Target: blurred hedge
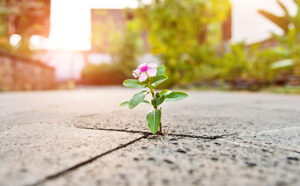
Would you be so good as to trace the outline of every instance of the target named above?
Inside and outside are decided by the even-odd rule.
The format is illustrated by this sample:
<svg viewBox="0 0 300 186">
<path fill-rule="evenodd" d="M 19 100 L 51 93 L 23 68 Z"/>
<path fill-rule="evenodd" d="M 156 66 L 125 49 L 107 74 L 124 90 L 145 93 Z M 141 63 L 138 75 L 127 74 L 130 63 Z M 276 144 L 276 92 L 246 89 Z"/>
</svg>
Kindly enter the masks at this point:
<svg viewBox="0 0 300 186">
<path fill-rule="evenodd" d="M 81 76 L 81 83 L 87 85 L 121 85 L 124 80 L 129 76 L 127 75 L 126 75 L 122 69 L 115 65 L 107 64 L 102 64 L 96 65 L 92 64 L 88 64 L 83 70 Z"/>
<path fill-rule="evenodd" d="M 297 16 L 291 17 L 287 16 L 291 26 L 286 29 L 283 36 L 275 35 L 266 41 L 249 45 L 242 43 L 231 44 L 222 37 L 222 24 L 226 21 L 230 5 L 229 0 L 188 0 L 184 1 L 178 0 L 153 0 L 151 4 L 145 4 L 136 9 L 134 13 L 134 19 L 127 23 L 127 31 L 125 35 L 118 35 L 113 37 L 113 47 L 109 50 L 113 58 L 111 65 L 106 64 L 96 65 L 88 65 L 84 70 L 82 74 L 83 81 L 87 84 L 97 84 L 101 85 L 112 84 L 121 84 L 122 80 L 131 77 L 131 72 L 137 65 L 136 58 L 142 53 L 141 48 L 140 33 L 145 31 L 148 35 L 149 47 L 151 53 L 159 58 L 161 62 L 167 67 L 167 73 L 169 80 L 163 84 L 166 87 L 178 86 L 185 87 L 195 87 L 206 86 L 223 87 L 235 89 L 242 89 L 257 90 L 267 86 L 300 85 L 300 8 L 298 8 Z M 295 0 L 296 5 L 300 7 L 300 0 Z"/>
</svg>

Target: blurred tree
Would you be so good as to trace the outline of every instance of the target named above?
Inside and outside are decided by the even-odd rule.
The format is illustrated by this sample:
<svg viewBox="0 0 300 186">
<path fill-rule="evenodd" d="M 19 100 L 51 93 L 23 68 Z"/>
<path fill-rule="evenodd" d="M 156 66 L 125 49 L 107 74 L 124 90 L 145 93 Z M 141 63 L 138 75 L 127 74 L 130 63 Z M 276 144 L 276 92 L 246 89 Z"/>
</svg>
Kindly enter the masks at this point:
<svg viewBox="0 0 300 186">
<path fill-rule="evenodd" d="M 10 33 L 9 30 L 9 23 L 7 19 L 9 15 L 18 13 L 17 12 L 17 10 L 12 8 L 10 8 L 6 6 L 3 5 L 5 5 L 5 1 L 0 1 L 0 48 L 6 50 L 11 50 L 12 48 L 9 42 Z"/>
<path fill-rule="evenodd" d="M 130 21 L 126 23 L 126 28 L 125 32 L 115 32 L 110 34 L 110 42 L 111 44 L 109 48 L 109 52 L 112 57 L 113 66 L 114 65 L 127 75 L 127 78 L 131 77 L 133 68 L 134 69 L 137 65 L 137 59 L 138 55 L 142 53 L 143 49 L 143 42 L 139 31 L 136 30 L 136 27 L 135 22 Z"/>
<path fill-rule="evenodd" d="M 276 74 L 277 78 L 282 82 L 286 82 L 290 79 L 292 75 L 296 76 L 298 83 L 300 83 L 300 52 L 299 54 L 300 48 L 300 0 L 294 0 L 297 7 L 297 13 L 294 17 L 289 14 L 287 7 L 285 7 L 283 3 L 278 0 L 276 0 L 285 13 L 284 16 L 277 16 L 269 12 L 263 10 L 259 10 L 259 14 L 260 13 L 278 26 L 284 30 L 284 36 L 280 36 L 275 34 L 273 36 L 279 43 L 282 49 L 287 55 L 283 56 L 285 58 L 275 59 L 268 56 L 272 60 L 272 64 L 270 67 Z"/>
<path fill-rule="evenodd" d="M 206 59 L 210 57 L 221 43 L 221 24 L 226 18 L 229 7 L 229 2 L 226 0 L 170 0 L 153 0 L 151 4 L 142 5 L 135 12 L 137 24 L 139 25 L 142 30 L 146 30 L 149 35 L 148 39 L 153 53 L 160 56 L 163 62 L 168 68 L 168 73 L 170 80 L 170 85 L 192 81 L 198 77 L 199 64 L 211 62 Z"/>
<path fill-rule="evenodd" d="M 120 71 L 125 75 L 124 79 L 128 78 L 132 75 L 132 70 L 136 67 L 137 63 L 137 58 L 143 49 L 143 43 L 140 31 L 136 29 L 135 22 L 132 21 L 133 17 L 133 10 L 129 9 L 121 10 L 123 9 L 92 9 L 92 50 L 96 52 L 110 54 L 112 61 L 111 65 L 116 68 Z M 103 76 L 100 73 L 99 76 Z"/>
<path fill-rule="evenodd" d="M 284 13 L 284 15 L 283 16 L 279 16 L 265 10 L 258 10 L 259 13 L 263 16 L 268 19 L 283 30 L 285 34 L 288 32 L 289 26 L 293 22 L 293 18 L 290 14 L 287 7 L 279 0 L 277 0 L 278 5 L 280 6 Z M 297 0 L 295 0 L 296 3 Z"/>
<path fill-rule="evenodd" d="M 109 85 L 122 84 L 122 83 L 127 77 L 125 73 L 119 68 L 116 65 L 103 63 L 98 65 L 91 64 L 87 64 L 83 70 L 81 76 L 81 83 L 89 85 Z"/>
<path fill-rule="evenodd" d="M 248 64 L 247 56 L 246 47 L 245 43 L 237 43 L 239 44 L 231 45 L 231 52 L 225 54 L 220 61 L 221 65 L 221 78 L 226 81 L 233 82 L 238 79 L 242 79 L 245 74 L 246 70 L 247 62 Z"/>
<path fill-rule="evenodd" d="M 127 15 L 132 12 L 129 10 L 122 11 L 118 10 L 111 11 L 110 13 L 105 10 L 95 10 L 93 11 L 101 15 L 98 19 L 107 21 L 102 23 L 97 23 L 94 29 L 94 37 L 99 33 L 99 35 L 94 42 L 96 43 L 92 50 L 104 53 L 109 53 L 112 58 L 112 62 L 108 64 L 103 63 L 99 65 L 88 64 L 83 70 L 81 75 L 82 83 L 87 84 L 102 85 L 117 84 L 121 84 L 126 79 L 132 77 L 132 71 L 137 65 L 137 58 L 139 54 L 143 51 L 143 43 L 141 35 L 139 30 L 137 29 L 136 22 L 131 21 L 130 17 L 123 15 Z M 121 19 L 121 23 L 124 24 L 123 27 L 119 25 L 114 25 L 114 22 L 108 17 L 110 16 L 116 20 Z M 109 23 L 109 29 L 102 33 L 100 33 L 103 28 L 105 28 L 105 23 Z M 105 13 L 103 18 L 101 13 Z M 122 19 L 127 19 L 126 22 Z M 105 36 L 107 38 L 102 38 Z"/>
</svg>

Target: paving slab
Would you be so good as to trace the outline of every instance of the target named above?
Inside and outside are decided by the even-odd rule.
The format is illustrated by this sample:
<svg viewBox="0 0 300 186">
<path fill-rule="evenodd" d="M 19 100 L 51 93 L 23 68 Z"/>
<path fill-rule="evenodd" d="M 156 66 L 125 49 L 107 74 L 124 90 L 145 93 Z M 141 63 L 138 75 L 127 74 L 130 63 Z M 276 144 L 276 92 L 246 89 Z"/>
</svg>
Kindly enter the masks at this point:
<svg viewBox="0 0 300 186">
<path fill-rule="evenodd" d="M 125 148 L 115 152 L 77 170 L 68 173 L 54 180 L 49 180 L 41 185 L 146 185 L 239 185 L 299 185 L 300 181 L 299 177 L 300 171 L 300 154 L 283 150 L 257 146 L 252 144 L 234 143 L 226 139 L 208 140 L 192 138 L 168 137 L 149 137 Z"/>
<path fill-rule="evenodd" d="M 149 132 L 144 115 L 152 108 L 148 105 L 143 104 L 132 110 L 119 107 L 120 103 L 129 99 L 138 90 L 115 87 L 85 89 L 70 91 L 53 91 L 0 94 L 0 185 L 22 185 L 36 183 L 51 185 L 299 185 L 300 125 L 300 96 L 247 93 L 209 92 L 187 91 L 190 97 L 180 102 L 163 105 L 163 128 L 170 136 L 162 137 L 154 137 L 150 135 L 148 139 L 140 139 L 144 133 Z M 82 164 L 72 171 L 67 169 L 105 152 L 110 152 L 91 162 Z M 139 139 L 125 148 L 121 145 Z M 111 152 L 116 146 L 121 148 Z M 66 169 L 65 174 L 59 174 Z M 49 178 L 48 175 L 58 175 Z"/>
<path fill-rule="evenodd" d="M 257 145 L 270 147 L 278 149 L 282 149 L 296 152 L 300 154 L 300 127 L 293 127 L 289 128 L 286 128 L 270 130 L 266 130 L 261 132 L 257 132 L 249 133 L 237 136 L 231 136 L 227 138 L 233 141 L 237 141 L 240 143 L 244 143 L 255 144 Z"/>
<path fill-rule="evenodd" d="M 243 93 L 209 92 L 203 92 L 189 91 L 189 98 L 177 103 L 165 104 L 163 107 L 163 125 L 166 132 L 170 133 L 181 133 L 193 135 L 203 135 L 210 136 L 226 134 L 250 132 L 257 132 L 265 130 L 286 128 L 291 127 L 299 127 L 300 119 L 300 96 L 292 96 L 265 94 Z M 151 108 L 150 106 L 143 104 L 134 109 L 120 108 L 119 103 L 130 98 L 138 90 L 114 87 L 109 88 L 69 91 L 56 91 L 44 92 L 4 94 L 0 96 L 0 106 L 1 110 L 0 121 L 1 122 L 0 131 L 8 129 L 15 125 L 36 122 L 46 122 L 50 123 L 57 122 L 66 126 L 73 126 L 87 128 L 107 128 L 146 131 L 148 131 L 147 125 L 145 119 L 145 115 Z"/>
<path fill-rule="evenodd" d="M 25 125 L 15 126 L 4 132 L 0 133 L 0 185 L 6 186 L 11 185 L 29 185 L 37 182 L 50 175 L 55 174 L 66 169 L 96 156 L 142 136 L 139 134 L 135 134 L 116 132 L 88 130 L 65 127 L 53 124 L 29 124 Z"/>
<path fill-rule="evenodd" d="M 228 93 L 206 92 L 202 93 L 189 92 L 189 98 L 180 102 L 167 104 L 163 106 L 162 120 L 163 128 L 167 133 L 184 134 L 189 135 L 213 137 L 214 136 L 236 134 L 251 134 L 264 131 L 285 129 L 290 128 L 300 127 L 300 96 L 288 96 L 261 94 L 239 93 Z M 91 116 L 79 116 L 71 122 L 76 127 L 82 128 L 115 129 L 122 129 L 126 130 L 147 132 L 148 130 L 145 118 L 146 113 L 151 110 L 150 106 L 144 104 L 135 109 L 130 110 L 127 108 L 115 108 L 112 112 L 95 114 Z M 286 107 L 288 103 L 291 107 Z"/>
<path fill-rule="evenodd" d="M 71 91 L 46 91 L 26 92 L 22 92 L 0 93 L 0 132 L 8 129 L 15 125 L 19 125 L 42 122 L 45 123 L 51 123 L 58 122 L 62 125 L 68 126 L 73 125 L 69 121 L 73 119 L 77 116 L 82 116 L 91 115 L 99 113 L 111 113 L 114 109 L 119 108 L 119 104 L 123 99 L 122 94 L 132 94 L 131 90 L 122 89 L 117 87 L 107 87 L 109 88 L 91 89 L 83 89 Z"/>
</svg>

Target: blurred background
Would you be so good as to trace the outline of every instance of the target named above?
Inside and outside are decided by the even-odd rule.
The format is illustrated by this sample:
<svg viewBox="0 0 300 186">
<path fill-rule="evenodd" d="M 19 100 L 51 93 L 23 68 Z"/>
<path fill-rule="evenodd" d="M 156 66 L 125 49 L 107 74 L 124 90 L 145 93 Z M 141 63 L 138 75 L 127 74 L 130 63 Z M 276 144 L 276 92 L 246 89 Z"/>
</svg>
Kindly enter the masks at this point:
<svg viewBox="0 0 300 186">
<path fill-rule="evenodd" d="M 300 0 L 123 0 L 0 0 L 0 91 L 63 89 L 71 89 L 79 86 L 121 85 L 124 79 L 131 78 L 132 70 L 140 63 L 153 62 L 166 65 L 169 81 L 162 86 L 192 89 L 206 89 L 266 91 L 293 93 L 300 93 Z"/>
</svg>

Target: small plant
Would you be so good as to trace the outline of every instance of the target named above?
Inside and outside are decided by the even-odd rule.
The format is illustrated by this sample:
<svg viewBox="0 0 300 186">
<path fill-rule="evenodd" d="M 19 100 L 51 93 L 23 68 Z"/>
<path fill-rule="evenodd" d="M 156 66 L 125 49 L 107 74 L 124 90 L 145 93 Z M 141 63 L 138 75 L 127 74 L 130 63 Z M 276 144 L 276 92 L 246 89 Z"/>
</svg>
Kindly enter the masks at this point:
<svg viewBox="0 0 300 186">
<path fill-rule="evenodd" d="M 164 101 L 168 102 L 172 102 L 184 99 L 189 95 L 183 92 L 175 92 L 165 89 L 159 92 L 156 92 L 155 89 L 158 85 L 167 80 L 169 78 L 165 74 L 165 66 L 161 65 L 157 67 L 157 64 L 152 63 L 148 64 L 143 64 L 139 65 L 137 69 L 133 71 L 133 76 L 139 79 L 128 79 L 123 82 L 123 86 L 130 88 L 145 88 L 148 90 L 143 90 L 135 94 L 131 99 L 120 104 L 122 106 L 128 106 L 130 110 L 134 108 L 141 103 L 152 104 L 153 108 L 146 116 L 147 123 L 150 130 L 152 134 L 156 134 L 159 127 L 159 133 L 162 134 L 162 130 L 161 115 L 162 108 L 158 106 L 160 106 Z M 152 97 L 150 101 L 145 100 L 146 94 L 151 94 Z"/>
</svg>

